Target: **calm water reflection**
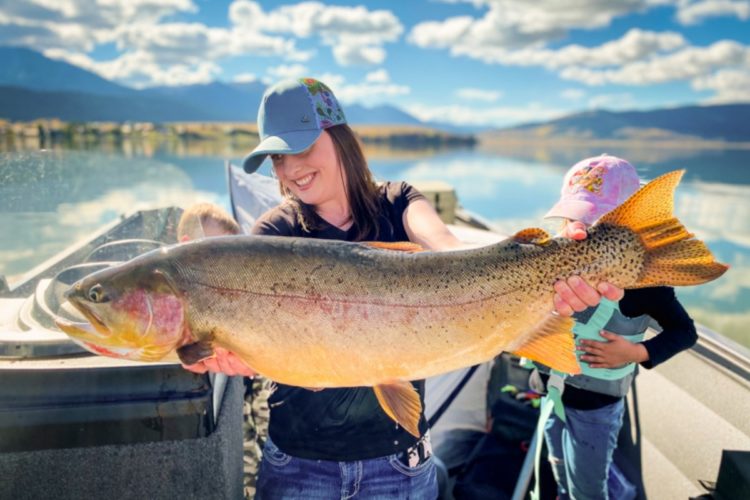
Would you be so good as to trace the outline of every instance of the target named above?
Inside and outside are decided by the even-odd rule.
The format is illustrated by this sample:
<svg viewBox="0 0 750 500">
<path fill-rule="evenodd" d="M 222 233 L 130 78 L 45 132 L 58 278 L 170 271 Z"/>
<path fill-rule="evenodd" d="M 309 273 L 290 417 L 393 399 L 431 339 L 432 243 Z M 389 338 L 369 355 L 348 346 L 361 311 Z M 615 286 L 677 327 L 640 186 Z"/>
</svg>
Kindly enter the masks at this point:
<svg viewBox="0 0 750 500">
<path fill-rule="evenodd" d="M 24 152 L 0 153 L 0 273 L 12 280 L 103 225 L 132 210 L 170 205 L 186 206 L 199 200 L 228 205 L 223 163 L 225 158 L 237 160 L 243 151 L 224 145 L 215 148 L 203 147 L 121 151 L 111 150 Z M 696 320 L 750 347 L 750 334 L 746 326 L 750 321 L 750 151 L 636 150 L 609 147 L 607 152 L 626 157 L 634 163 L 645 180 L 679 167 L 688 169 L 676 197 L 676 213 L 697 236 L 706 241 L 719 259 L 733 267 L 720 281 L 699 287 L 680 289 L 678 294 Z M 499 230 L 509 234 L 523 227 L 543 225 L 542 216 L 557 198 L 562 176 L 571 163 L 603 151 L 568 148 L 563 150 L 532 150 L 520 148 L 506 151 L 464 150 L 421 152 L 369 151 L 371 167 L 380 179 L 441 180 L 455 186 L 461 205 L 491 221 Z"/>
</svg>

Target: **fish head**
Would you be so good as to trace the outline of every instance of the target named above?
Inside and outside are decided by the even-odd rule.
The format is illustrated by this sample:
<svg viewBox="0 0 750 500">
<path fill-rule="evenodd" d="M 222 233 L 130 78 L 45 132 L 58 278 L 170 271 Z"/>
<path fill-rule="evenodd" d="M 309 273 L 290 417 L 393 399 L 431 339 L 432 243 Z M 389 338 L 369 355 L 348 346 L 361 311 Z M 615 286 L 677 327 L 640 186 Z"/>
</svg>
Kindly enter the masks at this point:
<svg viewBox="0 0 750 500">
<path fill-rule="evenodd" d="M 158 361 L 185 342 L 185 338 L 188 333 L 184 303 L 167 269 L 152 265 L 132 265 L 133 261 L 96 272 L 76 282 L 65 293 L 67 301 L 89 321 L 74 323 L 58 318 L 55 324 L 77 343 L 95 354 L 124 359 L 140 361 Z"/>
</svg>

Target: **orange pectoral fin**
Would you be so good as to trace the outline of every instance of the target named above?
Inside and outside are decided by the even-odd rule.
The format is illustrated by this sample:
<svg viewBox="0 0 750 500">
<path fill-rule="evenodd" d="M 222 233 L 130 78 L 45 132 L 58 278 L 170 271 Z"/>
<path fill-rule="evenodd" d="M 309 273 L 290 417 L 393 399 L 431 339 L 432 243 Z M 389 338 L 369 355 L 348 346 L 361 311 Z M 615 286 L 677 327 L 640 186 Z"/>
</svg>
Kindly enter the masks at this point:
<svg viewBox="0 0 750 500">
<path fill-rule="evenodd" d="M 404 242 L 380 242 L 374 241 L 372 242 L 362 242 L 363 245 L 378 249 L 396 251 L 411 253 L 421 252 L 425 250 L 423 247 L 418 244 L 406 241 Z"/>
<path fill-rule="evenodd" d="M 543 229 L 539 228 L 527 228 L 516 233 L 512 238 L 515 241 L 519 243 L 542 245 L 548 244 L 551 238 L 550 234 Z"/>
<path fill-rule="evenodd" d="M 387 415 L 415 437 L 420 437 L 419 426 L 419 422 L 422 411 L 422 405 L 418 394 L 410 382 L 404 381 L 398 381 L 393 383 L 380 385 L 374 387 L 375 394 L 382 408 Z"/>
<path fill-rule="evenodd" d="M 536 361 L 561 372 L 569 374 L 580 374 L 580 368 L 575 353 L 575 344 L 572 332 L 574 322 L 572 318 L 554 315 L 549 315 L 531 339 L 513 353 L 517 355 Z"/>
</svg>

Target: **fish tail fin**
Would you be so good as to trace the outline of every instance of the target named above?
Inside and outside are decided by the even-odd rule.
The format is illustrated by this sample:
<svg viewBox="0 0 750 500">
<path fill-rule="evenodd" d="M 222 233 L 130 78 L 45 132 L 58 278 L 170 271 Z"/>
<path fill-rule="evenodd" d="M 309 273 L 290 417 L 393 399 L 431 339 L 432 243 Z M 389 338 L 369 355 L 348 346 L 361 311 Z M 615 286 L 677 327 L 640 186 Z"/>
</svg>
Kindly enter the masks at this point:
<svg viewBox="0 0 750 500">
<path fill-rule="evenodd" d="M 674 215 L 674 192 L 684 173 L 683 169 L 660 176 L 643 187 L 617 208 L 603 216 L 597 224 L 609 224 L 628 228 L 638 235 L 646 251 L 644 267 L 638 280 L 631 288 L 637 288 L 663 285 L 678 286 L 702 284 L 717 278 L 729 269 L 727 265 L 717 262 L 710 251 L 703 242 L 693 239 L 693 236 Z"/>
<path fill-rule="evenodd" d="M 413 385 L 407 381 L 397 381 L 390 384 L 384 384 L 378 385 L 373 388 L 378 401 L 386 414 L 411 434 L 416 437 L 420 437 L 419 426 L 419 422 L 422 411 L 422 407 L 420 398 Z"/>
<path fill-rule="evenodd" d="M 575 353 L 575 344 L 572 332 L 574 322 L 573 318 L 556 315 L 548 315 L 537 329 L 530 339 L 513 352 L 516 355 L 536 361 L 563 373 L 576 374 L 581 372 Z"/>
</svg>

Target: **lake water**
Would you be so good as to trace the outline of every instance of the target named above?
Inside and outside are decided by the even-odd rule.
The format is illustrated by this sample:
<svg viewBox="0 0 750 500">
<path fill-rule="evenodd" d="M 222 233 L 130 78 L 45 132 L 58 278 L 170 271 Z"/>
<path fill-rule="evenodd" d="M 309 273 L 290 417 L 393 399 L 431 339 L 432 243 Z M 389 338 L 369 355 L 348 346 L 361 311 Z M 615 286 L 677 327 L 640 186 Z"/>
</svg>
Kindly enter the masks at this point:
<svg viewBox="0 0 750 500">
<path fill-rule="evenodd" d="M 186 206 L 197 201 L 211 201 L 229 207 L 223 160 L 237 160 L 244 151 L 228 146 L 178 145 L 163 148 L 95 147 L 84 150 L 57 149 L 43 152 L 26 150 L 0 153 L 0 273 L 12 283 L 31 268 L 123 214 L 136 210 L 171 205 Z M 696 321 L 750 347 L 750 223 L 750 151 L 718 151 L 612 148 L 606 152 L 625 157 L 635 164 L 644 180 L 682 167 L 687 170 L 676 196 L 676 214 L 690 230 L 707 243 L 719 260 L 731 265 L 730 271 L 718 281 L 698 287 L 678 289 L 678 295 Z M 480 150 L 406 151 L 368 150 L 371 168 L 379 179 L 416 181 L 439 180 L 452 184 L 462 206 L 486 219 L 508 235 L 524 227 L 544 225 L 542 215 L 556 201 L 563 174 L 575 161 L 604 151 L 569 148 L 551 150 L 520 148 L 501 150 Z"/>
</svg>

